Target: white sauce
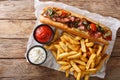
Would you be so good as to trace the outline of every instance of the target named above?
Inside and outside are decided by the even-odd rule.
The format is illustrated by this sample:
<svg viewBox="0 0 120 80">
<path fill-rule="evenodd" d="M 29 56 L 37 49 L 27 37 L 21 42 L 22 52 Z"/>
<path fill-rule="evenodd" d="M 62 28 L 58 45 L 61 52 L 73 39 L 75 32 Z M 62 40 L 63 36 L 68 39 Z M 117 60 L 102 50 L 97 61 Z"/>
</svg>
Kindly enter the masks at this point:
<svg viewBox="0 0 120 80">
<path fill-rule="evenodd" d="M 46 54 L 43 48 L 39 47 L 35 47 L 31 49 L 28 56 L 30 61 L 35 64 L 37 64 L 41 63 L 45 60 L 46 56 Z"/>
</svg>

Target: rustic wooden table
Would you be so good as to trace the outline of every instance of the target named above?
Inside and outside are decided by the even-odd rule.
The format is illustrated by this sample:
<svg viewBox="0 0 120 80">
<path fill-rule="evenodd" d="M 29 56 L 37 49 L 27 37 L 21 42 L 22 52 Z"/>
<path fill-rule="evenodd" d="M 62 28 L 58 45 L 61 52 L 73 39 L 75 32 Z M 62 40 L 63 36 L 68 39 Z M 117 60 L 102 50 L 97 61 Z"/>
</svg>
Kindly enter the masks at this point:
<svg viewBox="0 0 120 80">
<path fill-rule="evenodd" d="M 43 67 L 39 66 L 34 66 L 26 62 L 24 55 L 25 54 L 26 46 L 28 39 L 29 36 L 32 31 L 36 19 L 34 15 L 34 7 L 33 0 L 0 0 L 0 80 L 74 80 L 74 77 L 72 76 L 68 77 L 70 78 L 65 78 L 65 73 L 60 72 Z M 111 16 L 116 18 L 120 20 L 120 0 L 51 0 L 54 1 L 59 1 L 65 3 L 69 5 L 75 6 L 81 9 L 85 9 L 91 12 L 98 13 L 104 16 Z M 107 66 L 106 75 L 104 79 L 94 78 L 89 79 L 92 80 L 120 80 L 120 36 L 120 28 L 117 33 L 117 36 L 113 51 L 109 61 L 108 62 Z"/>
</svg>

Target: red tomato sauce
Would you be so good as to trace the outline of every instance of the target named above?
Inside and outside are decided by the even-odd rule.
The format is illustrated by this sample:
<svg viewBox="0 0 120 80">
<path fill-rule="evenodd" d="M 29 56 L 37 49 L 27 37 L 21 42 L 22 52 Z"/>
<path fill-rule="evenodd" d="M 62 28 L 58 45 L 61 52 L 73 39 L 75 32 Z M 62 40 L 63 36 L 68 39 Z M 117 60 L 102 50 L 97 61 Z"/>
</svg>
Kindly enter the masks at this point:
<svg viewBox="0 0 120 80">
<path fill-rule="evenodd" d="M 50 28 L 47 26 L 42 26 L 40 27 L 39 27 L 36 29 L 35 36 L 38 41 L 42 43 L 49 42 L 49 41 L 51 38 L 53 34 L 51 28 Z"/>
</svg>

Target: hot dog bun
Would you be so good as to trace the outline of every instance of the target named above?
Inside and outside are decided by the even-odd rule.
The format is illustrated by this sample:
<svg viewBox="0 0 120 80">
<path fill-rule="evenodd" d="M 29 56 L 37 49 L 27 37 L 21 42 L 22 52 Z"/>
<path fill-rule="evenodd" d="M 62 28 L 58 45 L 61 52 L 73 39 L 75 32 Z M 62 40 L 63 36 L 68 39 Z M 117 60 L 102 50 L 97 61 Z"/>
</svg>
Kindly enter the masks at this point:
<svg viewBox="0 0 120 80">
<path fill-rule="evenodd" d="M 101 37 L 97 38 L 92 37 L 87 33 L 89 32 L 79 31 L 77 29 L 68 27 L 68 25 L 58 22 L 54 21 L 47 17 L 44 17 L 43 14 L 46 9 L 50 7 L 46 7 L 43 11 L 41 15 L 40 13 L 40 22 L 50 25 L 57 28 L 62 29 L 62 30 L 67 32 L 81 37 L 90 39 L 91 40 L 96 42 L 100 42 L 104 44 L 107 44 L 108 46 L 109 42 L 108 41 Z M 72 13 L 70 14 L 80 18 L 84 18 L 91 22 L 95 24 L 99 23 L 87 17 L 80 14 L 77 14 L 70 11 L 64 10 L 66 11 L 70 13 Z M 99 24 L 101 27 L 107 30 L 110 30 L 108 31 L 112 34 L 111 30 L 109 28 L 102 24 Z"/>
</svg>

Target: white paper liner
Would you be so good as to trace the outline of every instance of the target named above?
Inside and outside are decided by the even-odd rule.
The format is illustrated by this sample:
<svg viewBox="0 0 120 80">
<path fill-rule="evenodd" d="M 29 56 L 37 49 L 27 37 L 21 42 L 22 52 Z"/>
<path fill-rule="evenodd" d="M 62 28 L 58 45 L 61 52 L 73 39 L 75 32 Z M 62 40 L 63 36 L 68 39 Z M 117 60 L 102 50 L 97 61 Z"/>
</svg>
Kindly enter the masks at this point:
<svg viewBox="0 0 120 80">
<path fill-rule="evenodd" d="M 110 55 L 111 55 L 111 54 L 114 44 L 116 37 L 116 33 L 118 29 L 120 26 L 120 21 L 114 18 L 110 17 L 104 17 L 98 14 L 89 12 L 85 10 L 79 9 L 75 7 L 67 5 L 63 3 L 58 2 L 54 2 L 50 1 L 44 2 L 37 0 L 35 0 L 34 3 L 35 10 L 35 14 L 36 18 L 37 18 L 35 27 L 34 28 L 38 25 L 42 23 L 39 22 L 39 16 L 42 11 L 44 7 L 49 6 L 53 6 L 61 8 L 72 11 L 73 12 L 84 15 L 94 20 L 98 21 L 98 22 L 103 24 L 109 27 L 110 28 L 111 28 L 113 34 L 112 35 L 112 41 L 110 41 L 110 45 L 109 45 L 107 50 L 106 53 Z M 41 66 L 43 66 L 53 69 L 58 70 L 60 66 L 61 65 L 57 64 L 53 56 L 50 51 L 46 51 L 48 52 L 47 59 Z M 38 43 L 34 40 L 33 35 L 33 31 L 30 36 L 27 44 L 27 48 L 26 52 L 27 54 L 27 50 L 28 51 L 30 47 L 37 45 L 43 45 Z M 101 70 L 96 74 L 95 75 L 91 75 L 91 76 L 95 76 L 100 78 L 104 78 L 105 74 L 105 70 L 107 61 L 106 61 L 103 66 Z M 25 56 L 26 57 L 26 53 Z"/>
</svg>

